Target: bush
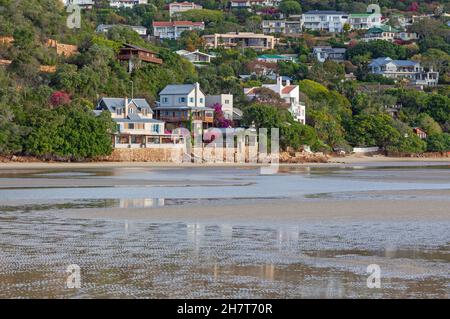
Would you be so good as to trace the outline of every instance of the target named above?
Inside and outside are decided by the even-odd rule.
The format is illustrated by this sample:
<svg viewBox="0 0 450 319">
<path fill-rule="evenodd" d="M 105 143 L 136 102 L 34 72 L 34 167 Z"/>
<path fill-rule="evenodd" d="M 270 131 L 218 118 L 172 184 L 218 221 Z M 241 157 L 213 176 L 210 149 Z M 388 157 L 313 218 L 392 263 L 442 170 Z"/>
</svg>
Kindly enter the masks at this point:
<svg viewBox="0 0 450 319">
<path fill-rule="evenodd" d="M 435 134 L 429 135 L 426 141 L 427 143 L 427 151 L 432 152 L 446 152 L 450 151 L 450 134 L 446 133 L 442 133 L 440 134 Z"/>
</svg>

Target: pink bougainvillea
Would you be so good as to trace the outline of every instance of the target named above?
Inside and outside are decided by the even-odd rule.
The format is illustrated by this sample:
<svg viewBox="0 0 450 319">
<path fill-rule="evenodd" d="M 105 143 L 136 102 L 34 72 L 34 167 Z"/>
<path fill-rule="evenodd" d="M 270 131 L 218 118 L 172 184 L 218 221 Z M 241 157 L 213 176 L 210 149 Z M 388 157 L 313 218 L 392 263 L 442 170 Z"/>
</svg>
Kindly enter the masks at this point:
<svg viewBox="0 0 450 319">
<path fill-rule="evenodd" d="M 217 103 L 213 105 L 214 113 L 214 126 L 220 128 L 227 128 L 232 127 L 233 123 L 232 124 L 232 120 L 226 119 L 222 110 L 222 105 L 218 103 Z"/>
<path fill-rule="evenodd" d="M 414 2 L 409 5 L 407 10 L 409 11 L 416 12 L 419 10 L 419 4 L 416 2 Z"/>
<path fill-rule="evenodd" d="M 53 92 L 50 98 L 50 104 L 54 107 L 60 106 L 63 105 L 67 105 L 71 103 L 71 98 L 69 94 L 65 92 L 61 91 L 56 91 L 54 92 Z"/>
</svg>

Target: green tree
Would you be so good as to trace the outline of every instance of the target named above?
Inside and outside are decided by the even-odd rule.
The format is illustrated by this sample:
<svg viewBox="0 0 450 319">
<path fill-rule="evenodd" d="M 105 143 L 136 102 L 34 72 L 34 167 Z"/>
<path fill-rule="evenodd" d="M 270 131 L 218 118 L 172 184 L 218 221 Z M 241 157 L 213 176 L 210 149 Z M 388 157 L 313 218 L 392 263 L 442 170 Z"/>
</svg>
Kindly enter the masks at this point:
<svg viewBox="0 0 450 319">
<path fill-rule="evenodd" d="M 434 134 L 428 135 L 428 137 L 426 141 L 427 143 L 427 150 L 431 152 L 446 152 L 450 151 L 450 134 L 446 133 L 436 133 Z"/>
<path fill-rule="evenodd" d="M 280 3 L 279 8 L 279 10 L 286 15 L 296 14 L 300 14 L 302 11 L 302 9 L 300 3 L 296 1 L 292 0 L 284 0 Z"/>
</svg>

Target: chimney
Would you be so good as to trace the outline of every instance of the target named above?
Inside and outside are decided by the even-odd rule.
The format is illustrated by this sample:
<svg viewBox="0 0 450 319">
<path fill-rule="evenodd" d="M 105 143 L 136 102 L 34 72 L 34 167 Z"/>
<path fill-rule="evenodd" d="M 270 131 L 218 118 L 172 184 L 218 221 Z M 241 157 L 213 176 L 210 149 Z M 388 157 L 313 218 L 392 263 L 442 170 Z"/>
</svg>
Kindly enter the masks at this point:
<svg viewBox="0 0 450 319">
<path fill-rule="evenodd" d="M 195 87 L 195 107 L 199 107 L 198 102 L 199 97 L 200 85 L 197 81 L 194 85 Z"/>
<path fill-rule="evenodd" d="M 124 113 L 126 119 L 128 116 L 128 99 L 129 98 L 125 97 L 124 102 Z"/>
</svg>

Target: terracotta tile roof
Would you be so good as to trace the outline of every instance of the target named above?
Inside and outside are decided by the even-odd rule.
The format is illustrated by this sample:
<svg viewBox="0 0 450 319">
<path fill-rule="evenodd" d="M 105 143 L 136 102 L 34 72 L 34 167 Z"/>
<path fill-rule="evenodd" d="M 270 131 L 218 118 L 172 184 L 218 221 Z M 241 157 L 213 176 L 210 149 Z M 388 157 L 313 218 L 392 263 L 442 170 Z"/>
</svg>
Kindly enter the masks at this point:
<svg viewBox="0 0 450 319">
<path fill-rule="evenodd" d="M 287 85 L 289 86 L 285 86 L 282 90 L 282 93 L 285 94 L 289 93 L 297 87 L 298 86 L 292 85 Z"/>
<path fill-rule="evenodd" d="M 182 26 L 203 26 L 204 24 L 204 22 L 200 22 L 184 21 L 155 21 L 152 23 L 153 27 L 163 27 Z"/>
</svg>

